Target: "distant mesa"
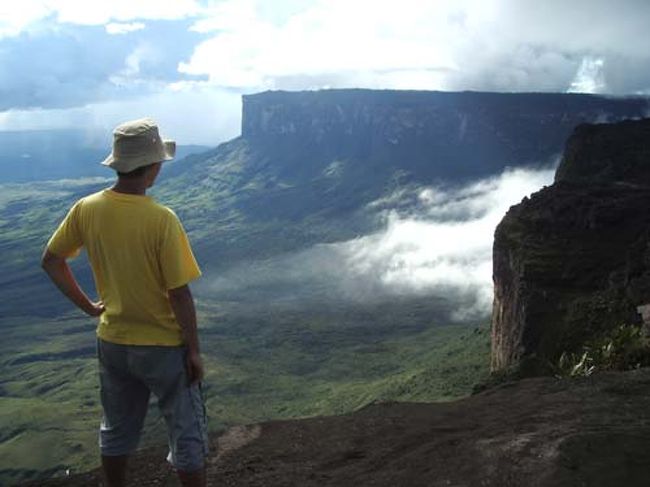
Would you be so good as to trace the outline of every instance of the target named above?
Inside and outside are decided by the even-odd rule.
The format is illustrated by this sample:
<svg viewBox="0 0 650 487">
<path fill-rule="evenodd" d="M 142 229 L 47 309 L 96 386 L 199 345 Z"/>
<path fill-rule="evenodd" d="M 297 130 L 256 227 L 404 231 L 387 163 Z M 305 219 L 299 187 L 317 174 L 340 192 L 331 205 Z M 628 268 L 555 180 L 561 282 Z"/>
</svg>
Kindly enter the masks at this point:
<svg viewBox="0 0 650 487">
<path fill-rule="evenodd" d="M 649 105 L 647 97 L 616 98 L 575 94 L 406 91 L 348 89 L 338 90 L 292 92 L 273 91 L 243 96 L 242 137 L 258 147 L 270 147 L 273 154 L 296 152 L 311 153 L 311 160 L 332 157 L 381 161 L 424 176 L 443 178 L 477 178 L 496 173 L 509 166 L 538 165 L 558 156 L 568 136 L 577 125 L 587 122 L 607 122 L 642 117 Z"/>
<path fill-rule="evenodd" d="M 642 320 L 636 308 L 650 301 L 650 129 L 650 119 L 609 124 L 578 126 L 569 139 L 553 185 L 542 190 L 510 209 L 496 230 L 493 253 L 493 265 L 495 292 L 492 325 L 492 370 L 519 368 L 526 374 L 548 373 L 548 365 L 556 362 L 563 351 L 576 352 L 590 339 L 622 324 L 635 324 Z"/>
</svg>

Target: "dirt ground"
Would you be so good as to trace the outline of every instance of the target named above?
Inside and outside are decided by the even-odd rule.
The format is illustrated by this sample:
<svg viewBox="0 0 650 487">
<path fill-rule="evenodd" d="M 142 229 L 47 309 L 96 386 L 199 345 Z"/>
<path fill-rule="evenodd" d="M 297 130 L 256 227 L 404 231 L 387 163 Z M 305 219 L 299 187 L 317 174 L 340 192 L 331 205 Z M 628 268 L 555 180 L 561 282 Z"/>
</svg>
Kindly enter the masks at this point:
<svg viewBox="0 0 650 487">
<path fill-rule="evenodd" d="M 236 427 L 212 439 L 212 450 L 208 462 L 209 485 L 247 487 L 383 486 L 388 487 L 487 487 L 647 487 L 650 483 L 650 368 L 624 373 L 609 373 L 581 379 L 531 379 L 504 384 L 458 401 L 446 403 L 377 403 L 349 415 L 272 422 Z M 165 449 L 143 451 L 131 462 L 131 486 L 178 486 L 173 472 L 164 462 Z M 49 487 L 102 485 L 98 471 L 37 484 Z"/>
</svg>

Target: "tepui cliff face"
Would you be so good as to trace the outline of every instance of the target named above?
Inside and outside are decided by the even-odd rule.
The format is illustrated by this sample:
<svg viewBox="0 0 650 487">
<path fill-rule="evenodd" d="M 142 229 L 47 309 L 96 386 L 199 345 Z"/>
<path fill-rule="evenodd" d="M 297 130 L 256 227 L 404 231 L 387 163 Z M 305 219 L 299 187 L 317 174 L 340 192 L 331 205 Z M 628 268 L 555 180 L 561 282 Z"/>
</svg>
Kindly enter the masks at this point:
<svg viewBox="0 0 650 487">
<path fill-rule="evenodd" d="M 331 157 L 365 162 L 366 169 L 385 170 L 390 166 L 415 175 L 420 182 L 436 179 L 478 178 L 500 172 L 504 167 L 545 163 L 560 153 L 565 140 L 576 125 L 587 122 L 610 121 L 643 116 L 649 109 L 648 98 L 611 98 L 589 95 L 538 93 L 429 92 L 424 91 L 327 90 L 300 92 L 267 92 L 243 97 L 242 137 L 282 159 L 286 155 L 289 159 L 300 153 L 299 166 L 318 166 L 319 158 L 331 163 Z"/>
<path fill-rule="evenodd" d="M 494 301 L 492 324 L 492 370 L 522 367 L 530 374 L 546 373 L 563 352 L 576 352 L 590 339 L 623 324 L 634 324 L 640 322 L 636 307 L 650 302 L 650 160 L 650 119 L 609 124 L 579 126 L 569 139 L 553 185 L 542 190 L 510 209 L 496 230 L 493 251 Z"/>
</svg>

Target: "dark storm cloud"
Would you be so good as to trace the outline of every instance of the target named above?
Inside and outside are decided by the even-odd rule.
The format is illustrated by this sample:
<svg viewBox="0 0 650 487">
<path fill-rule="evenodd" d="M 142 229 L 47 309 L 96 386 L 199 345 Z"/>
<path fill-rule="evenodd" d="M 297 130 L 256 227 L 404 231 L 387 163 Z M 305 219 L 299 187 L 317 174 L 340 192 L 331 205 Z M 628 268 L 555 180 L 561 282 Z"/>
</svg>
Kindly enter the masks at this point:
<svg viewBox="0 0 650 487">
<path fill-rule="evenodd" d="M 61 108 L 77 106 L 87 103 L 146 94 L 159 89 L 159 85 L 181 79 L 177 69 L 178 62 L 190 55 L 194 46 L 201 38 L 201 34 L 189 31 L 189 21 L 154 21 L 146 23 L 145 29 L 119 35 L 109 35 L 103 26 L 73 26 L 63 23 L 53 28 L 26 31 L 15 37 L 6 38 L 0 41 L 0 64 L 3 68 L 0 72 L 0 110 L 30 108 Z"/>
</svg>

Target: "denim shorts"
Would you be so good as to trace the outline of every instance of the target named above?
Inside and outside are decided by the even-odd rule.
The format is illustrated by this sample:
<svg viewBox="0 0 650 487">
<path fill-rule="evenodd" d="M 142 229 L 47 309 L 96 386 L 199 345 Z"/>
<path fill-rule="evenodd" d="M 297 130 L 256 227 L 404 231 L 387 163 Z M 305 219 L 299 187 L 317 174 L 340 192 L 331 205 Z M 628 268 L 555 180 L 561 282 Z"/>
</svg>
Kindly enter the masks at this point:
<svg viewBox="0 0 650 487">
<path fill-rule="evenodd" d="M 200 384 L 189 385 L 185 365 L 186 349 L 182 347 L 121 345 L 98 339 L 97 349 L 99 362 L 101 401 L 103 409 L 103 417 L 100 428 L 99 443 L 102 455 L 109 456 L 126 455 L 132 453 L 138 446 L 151 392 L 157 397 L 159 408 L 167 426 L 169 447 L 168 461 L 177 469 L 189 472 L 203 468 L 208 451 L 207 427 L 206 414 Z"/>
</svg>

